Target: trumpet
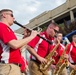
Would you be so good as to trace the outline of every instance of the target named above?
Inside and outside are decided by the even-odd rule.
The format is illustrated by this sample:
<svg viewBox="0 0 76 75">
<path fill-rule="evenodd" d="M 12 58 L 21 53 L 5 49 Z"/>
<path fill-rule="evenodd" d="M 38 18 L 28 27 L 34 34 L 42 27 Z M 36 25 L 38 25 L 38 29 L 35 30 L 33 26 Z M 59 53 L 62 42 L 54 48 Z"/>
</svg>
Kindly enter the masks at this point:
<svg viewBox="0 0 76 75">
<path fill-rule="evenodd" d="M 25 29 L 30 32 L 31 35 L 32 30 L 26 27 L 19 23 L 15 20 L 14 23 L 15 24 Z M 38 34 L 36 35 L 41 38 L 50 44 L 52 44 L 52 41 L 49 40 L 45 38 Z"/>
</svg>

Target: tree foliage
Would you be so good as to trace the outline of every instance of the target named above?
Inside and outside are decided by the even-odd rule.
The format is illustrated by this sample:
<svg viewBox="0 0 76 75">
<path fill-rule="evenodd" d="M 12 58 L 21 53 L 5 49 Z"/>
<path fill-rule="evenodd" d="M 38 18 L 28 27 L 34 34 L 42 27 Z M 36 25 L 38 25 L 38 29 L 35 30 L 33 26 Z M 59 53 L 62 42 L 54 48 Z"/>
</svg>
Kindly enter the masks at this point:
<svg viewBox="0 0 76 75">
<path fill-rule="evenodd" d="M 67 21 L 64 20 L 64 22 L 63 26 L 60 26 L 60 31 L 65 35 L 66 35 L 71 32 L 75 30 L 76 30 L 76 21 L 70 22 L 68 25 Z"/>
</svg>

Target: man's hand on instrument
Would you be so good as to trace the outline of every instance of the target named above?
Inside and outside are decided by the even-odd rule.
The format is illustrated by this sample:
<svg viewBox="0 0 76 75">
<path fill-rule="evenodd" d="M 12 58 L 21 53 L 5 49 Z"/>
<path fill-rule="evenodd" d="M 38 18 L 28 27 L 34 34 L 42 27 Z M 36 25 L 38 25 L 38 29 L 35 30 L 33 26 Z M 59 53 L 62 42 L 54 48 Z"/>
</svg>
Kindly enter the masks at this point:
<svg viewBox="0 0 76 75">
<path fill-rule="evenodd" d="M 51 64 L 51 67 L 53 70 L 56 69 L 56 65 Z"/>
<path fill-rule="evenodd" d="M 64 54 L 64 59 L 68 59 L 69 58 L 68 54 Z"/>
<path fill-rule="evenodd" d="M 57 37 L 57 43 L 59 43 L 60 45 L 60 41 Z"/>
<path fill-rule="evenodd" d="M 32 30 L 30 36 L 31 38 L 32 36 L 32 39 L 36 37 L 38 33 L 37 31 Z"/>
<path fill-rule="evenodd" d="M 39 55 L 37 59 L 42 63 L 45 64 L 47 63 L 47 60 L 44 58 L 40 56 Z"/>
</svg>

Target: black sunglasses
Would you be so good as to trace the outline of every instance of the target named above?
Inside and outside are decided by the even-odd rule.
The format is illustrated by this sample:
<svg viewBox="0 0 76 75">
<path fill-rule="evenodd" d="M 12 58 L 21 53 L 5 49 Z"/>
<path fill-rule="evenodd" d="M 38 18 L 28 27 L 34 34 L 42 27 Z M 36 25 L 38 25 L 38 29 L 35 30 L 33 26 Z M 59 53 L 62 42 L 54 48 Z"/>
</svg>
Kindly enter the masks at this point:
<svg viewBox="0 0 76 75">
<path fill-rule="evenodd" d="M 14 17 L 13 14 L 9 13 L 5 13 L 11 16 L 12 17 Z"/>
<path fill-rule="evenodd" d="M 8 14 L 12 17 L 14 17 L 13 14 Z"/>
<path fill-rule="evenodd" d="M 13 14 L 10 14 L 11 17 L 14 17 Z"/>
<path fill-rule="evenodd" d="M 54 29 L 55 34 L 56 33 L 58 33 L 60 32 Z"/>
</svg>

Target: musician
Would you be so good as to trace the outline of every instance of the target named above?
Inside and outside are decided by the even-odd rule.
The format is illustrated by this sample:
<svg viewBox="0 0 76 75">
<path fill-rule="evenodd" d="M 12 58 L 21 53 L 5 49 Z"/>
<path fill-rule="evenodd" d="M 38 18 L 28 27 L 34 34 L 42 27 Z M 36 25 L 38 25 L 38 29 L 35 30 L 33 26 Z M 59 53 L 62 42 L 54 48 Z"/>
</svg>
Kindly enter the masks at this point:
<svg viewBox="0 0 76 75">
<path fill-rule="evenodd" d="M 76 70 L 76 65 L 75 67 L 76 63 L 76 35 L 75 33 L 72 37 L 72 41 L 69 45 L 68 43 L 68 48 L 66 53 L 69 54 L 67 55 L 69 56 L 65 55 L 66 58 L 69 58 L 69 64 L 70 68 Z"/>
<path fill-rule="evenodd" d="M 40 71 L 39 66 L 41 63 L 47 63 L 47 60 L 45 58 L 48 54 L 50 50 L 49 48 L 50 44 L 44 40 L 40 38 L 37 36 L 33 39 L 33 40 L 28 43 L 28 45 L 27 50 L 32 54 L 30 58 L 29 65 L 29 67 L 30 75 L 48 75 L 48 72 L 46 71 L 45 70 L 44 74 Z M 49 40 L 53 42 L 55 34 L 59 31 L 59 28 L 57 24 L 55 23 L 50 23 L 46 30 L 40 33 L 40 35 Z"/>
<path fill-rule="evenodd" d="M 69 61 L 74 64 L 75 62 L 76 64 L 76 35 L 73 35 L 72 37 L 72 41 L 68 46 L 67 54 L 68 52 L 69 54 Z"/>
<path fill-rule="evenodd" d="M 28 37 L 23 39 L 17 40 L 17 39 L 13 31 L 10 27 L 12 24 L 13 26 L 14 19 L 15 19 L 13 15 L 13 11 L 9 9 L 3 9 L 1 10 L 0 11 L 0 75 L 21 75 L 21 70 L 20 69 L 22 64 L 21 61 L 22 61 L 21 58 L 20 47 L 21 47 L 26 44 L 37 35 L 37 32 L 36 31 L 32 31 L 31 35 Z"/>
<path fill-rule="evenodd" d="M 52 71 L 54 72 L 55 68 L 56 70 L 56 65 L 58 62 L 60 58 L 60 57 L 62 54 L 65 48 L 65 47 L 62 43 L 60 43 L 60 44 L 57 49 L 53 57 L 52 57 L 55 61 L 51 66 Z M 51 46 L 51 50 L 54 48 L 58 41 L 59 40 L 61 42 L 62 40 L 63 35 L 60 31 L 59 34 L 58 32 L 54 40 L 54 44 Z M 68 75 L 67 72 L 66 68 L 62 71 L 61 75 Z M 59 67 L 61 67 L 60 65 Z"/>
</svg>

